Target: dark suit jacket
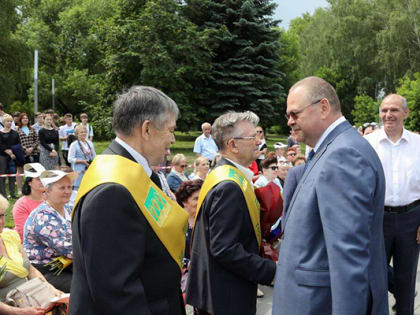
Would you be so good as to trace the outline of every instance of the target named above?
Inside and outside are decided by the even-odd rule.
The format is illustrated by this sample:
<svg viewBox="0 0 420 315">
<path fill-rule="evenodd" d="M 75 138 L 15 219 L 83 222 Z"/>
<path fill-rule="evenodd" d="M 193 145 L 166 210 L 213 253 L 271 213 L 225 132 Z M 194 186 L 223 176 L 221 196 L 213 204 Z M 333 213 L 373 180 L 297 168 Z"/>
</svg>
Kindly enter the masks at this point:
<svg viewBox="0 0 420 315">
<path fill-rule="evenodd" d="M 213 315 L 232 314 L 250 315 L 256 313 L 256 303 L 257 283 L 270 284 L 274 276 L 276 268 L 274 261 L 262 258 L 258 255 L 259 250 L 244 196 L 239 186 L 231 181 L 223 181 L 214 187 L 205 198 L 197 218 L 193 239 L 189 276 L 187 286 L 187 303 L 206 311 Z M 223 158 L 217 165 L 232 164 Z"/>
<path fill-rule="evenodd" d="M 70 308 L 70 314 L 79 315 L 88 314 L 107 315 L 105 314 L 168 315 L 186 314 L 180 294 L 180 269 L 156 235 L 126 188 L 118 184 L 103 184 L 90 191 L 79 203 L 75 211 L 73 223 L 73 273 Z M 114 140 L 104 154 L 116 154 L 133 160 L 132 156 Z"/>
</svg>

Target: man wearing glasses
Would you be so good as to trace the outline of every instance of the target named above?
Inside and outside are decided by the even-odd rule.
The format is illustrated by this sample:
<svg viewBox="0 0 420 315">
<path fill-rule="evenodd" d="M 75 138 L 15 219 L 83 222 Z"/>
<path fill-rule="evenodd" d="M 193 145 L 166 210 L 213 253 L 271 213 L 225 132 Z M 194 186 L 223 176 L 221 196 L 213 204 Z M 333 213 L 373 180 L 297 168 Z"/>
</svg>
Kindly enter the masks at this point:
<svg viewBox="0 0 420 315">
<path fill-rule="evenodd" d="M 252 178 L 253 174 L 247 167 L 258 157 L 260 140 L 257 136 L 256 128 L 259 118 L 253 112 L 230 112 L 217 118 L 213 126 L 213 137 L 222 154 L 222 158 L 206 179 L 201 190 L 197 207 L 197 216 L 192 238 L 192 246 L 189 276 L 187 286 L 187 303 L 193 306 L 197 309 L 198 314 L 213 314 L 217 315 L 228 314 L 254 315 L 256 311 L 257 284 L 270 284 L 274 278 L 276 267 L 274 262 L 259 256 L 259 249 L 261 241 L 261 235 L 259 219 L 259 206 L 252 187 Z"/>
<path fill-rule="evenodd" d="M 406 98 L 396 94 L 390 94 L 381 102 L 380 113 L 384 128 L 376 132 L 369 134 L 366 138 L 378 154 L 384 168 L 386 183 L 384 226 L 384 234 L 387 258 L 388 263 L 393 260 L 393 272 L 388 273 L 389 289 L 393 294 L 396 300 L 396 314 L 414 314 L 414 304 L 416 277 L 420 245 L 420 136 L 405 129 L 403 124 L 409 113 Z"/>
<path fill-rule="evenodd" d="M 342 115 L 339 100 L 333 87 L 323 79 L 315 77 L 309 77 L 296 83 L 289 91 L 286 116 L 288 120 L 288 124 L 294 131 L 299 142 L 303 142 L 313 148 L 304 167 L 303 172 L 289 205 L 284 220 L 284 237 L 280 251 L 273 298 L 273 315 L 338 314 L 342 315 L 387 314 L 388 310 L 385 251 L 382 230 L 385 181 L 381 163 L 376 153 L 366 140 L 362 138 Z"/>
</svg>

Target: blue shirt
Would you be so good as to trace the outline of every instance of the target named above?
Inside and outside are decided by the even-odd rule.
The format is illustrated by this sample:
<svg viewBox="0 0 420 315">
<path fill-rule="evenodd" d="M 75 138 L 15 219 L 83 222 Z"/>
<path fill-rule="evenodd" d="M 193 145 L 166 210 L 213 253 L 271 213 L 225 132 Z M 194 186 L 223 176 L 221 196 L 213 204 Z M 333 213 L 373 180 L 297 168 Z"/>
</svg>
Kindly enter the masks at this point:
<svg viewBox="0 0 420 315">
<path fill-rule="evenodd" d="M 218 151 L 218 148 L 211 135 L 210 134 L 208 138 L 203 134 L 198 137 L 195 141 L 193 152 L 205 157 L 209 159 L 209 160 L 213 160 Z"/>
</svg>

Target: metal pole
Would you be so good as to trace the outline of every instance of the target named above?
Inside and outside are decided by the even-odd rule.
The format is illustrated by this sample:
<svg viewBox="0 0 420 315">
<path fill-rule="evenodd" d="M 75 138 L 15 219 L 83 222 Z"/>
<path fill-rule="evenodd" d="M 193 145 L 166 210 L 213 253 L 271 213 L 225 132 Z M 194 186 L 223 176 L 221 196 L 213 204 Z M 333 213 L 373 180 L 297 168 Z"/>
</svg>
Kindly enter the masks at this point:
<svg viewBox="0 0 420 315">
<path fill-rule="evenodd" d="M 55 110 L 55 82 L 53 77 L 52 79 L 52 108 L 54 112 Z"/>
<path fill-rule="evenodd" d="M 35 50 L 34 63 L 34 113 L 35 115 L 38 111 L 38 50 Z"/>
</svg>

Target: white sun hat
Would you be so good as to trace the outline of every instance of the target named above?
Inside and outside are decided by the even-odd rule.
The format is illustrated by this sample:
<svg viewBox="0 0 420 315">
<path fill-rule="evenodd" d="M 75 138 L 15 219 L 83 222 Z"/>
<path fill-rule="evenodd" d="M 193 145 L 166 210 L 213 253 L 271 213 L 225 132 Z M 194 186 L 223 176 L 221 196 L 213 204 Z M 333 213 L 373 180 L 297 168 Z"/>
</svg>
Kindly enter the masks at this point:
<svg viewBox="0 0 420 315">
<path fill-rule="evenodd" d="M 41 173 L 41 174 L 40 178 L 41 182 L 45 187 L 50 184 L 58 181 L 64 177 L 68 177 L 69 179 L 73 181 L 78 177 L 78 173 L 76 172 L 72 172 L 68 173 L 58 170 L 46 170 Z"/>
<path fill-rule="evenodd" d="M 45 169 L 40 163 L 28 163 L 24 165 L 24 176 L 27 177 L 35 178 L 40 177 L 41 173 L 46 170 Z"/>
</svg>

